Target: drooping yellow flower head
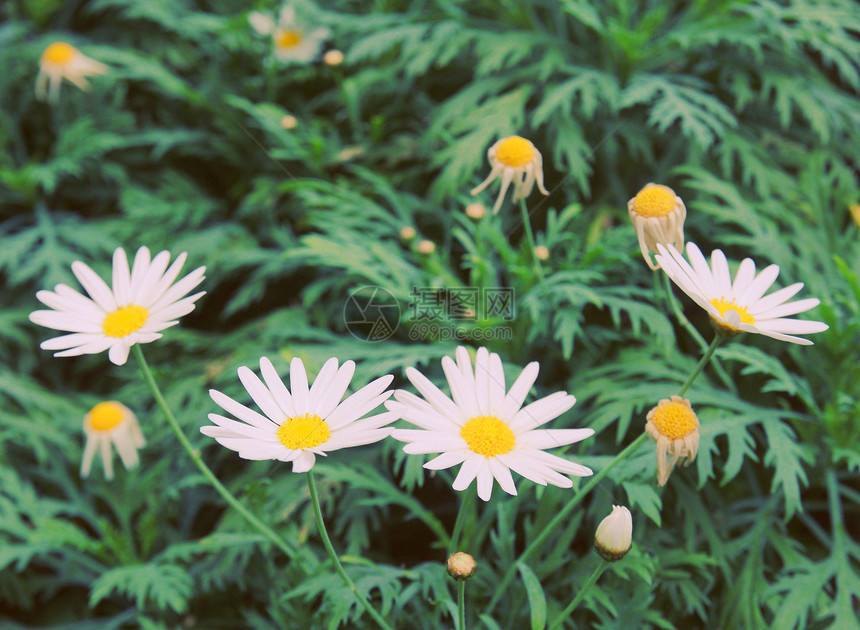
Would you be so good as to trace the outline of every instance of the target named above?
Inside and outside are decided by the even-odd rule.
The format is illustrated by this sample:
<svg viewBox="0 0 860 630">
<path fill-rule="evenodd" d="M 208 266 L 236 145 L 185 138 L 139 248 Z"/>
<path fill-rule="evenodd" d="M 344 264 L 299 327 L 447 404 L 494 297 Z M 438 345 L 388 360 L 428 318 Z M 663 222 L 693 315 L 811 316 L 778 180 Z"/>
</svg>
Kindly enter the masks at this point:
<svg viewBox="0 0 860 630">
<path fill-rule="evenodd" d="M 686 458 L 686 466 L 694 460 L 698 449 L 700 424 L 688 400 L 673 395 L 670 399 L 664 399 L 647 414 L 646 432 L 657 444 L 658 470 L 658 484 L 664 487 L 675 465 L 681 458 Z M 667 453 L 673 458 L 667 462 Z"/>
<path fill-rule="evenodd" d="M 40 60 L 40 69 L 36 84 L 36 95 L 39 100 L 47 100 L 53 104 L 59 101 L 60 86 L 64 78 L 83 90 L 89 88 L 88 76 L 106 74 L 107 66 L 84 55 L 73 46 L 65 42 L 58 41 L 49 45 L 44 51 Z"/>
<path fill-rule="evenodd" d="M 485 180 L 470 192 L 473 196 L 478 194 L 486 188 L 491 182 L 500 177 L 502 181 L 499 194 L 493 208 L 493 215 L 498 212 L 510 183 L 514 182 L 514 193 L 513 200 L 517 201 L 528 196 L 536 183 L 543 195 L 550 195 L 544 186 L 542 168 L 542 156 L 535 146 L 528 140 L 519 136 L 510 136 L 497 141 L 488 151 L 488 158 L 491 165 L 491 172 Z"/>
<path fill-rule="evenodd" d="M 640 247 L 643 257 L 651 269 L 657 270 L 660 266 L 652 261 L 649 252 L 657 252 L 657 244 L 674 244 L 679 250 L 683 250 L 684 242 L 683 227 L 686 216 L 686 209 L 683 202 L 670 187 L 649 183 L 628 202 L 629 216 L 636 230 Z"/>
<path fill-rule="evenodd" d="M 87 439 L 81 465 L 81 477 L 89 476 L 93 459 L 98 450 L 101 454 L 106 479 L 113 479 L 111 444 L 115 447 L 125 468 L 130 469 L 140 464 L 137 450 L 145 446 L 145 440 L 134 415 L 127 407 L 116 401 L 107 401 L 96 404 L 84 417 L 83 428 Z"/>
</svg>

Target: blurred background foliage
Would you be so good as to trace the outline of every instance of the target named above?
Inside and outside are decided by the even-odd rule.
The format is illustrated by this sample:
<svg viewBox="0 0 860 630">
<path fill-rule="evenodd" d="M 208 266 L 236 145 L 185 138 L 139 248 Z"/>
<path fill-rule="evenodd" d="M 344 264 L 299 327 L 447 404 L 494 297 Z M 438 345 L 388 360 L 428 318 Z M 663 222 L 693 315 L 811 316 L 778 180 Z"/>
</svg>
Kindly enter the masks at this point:
<svg viewBox="0 0 860 630">
<path fill-rule="evenodd" d="M 725 345 L 688 394 L 703 424 L 698 460 L 657 489 L 652 443 L 616 469 L 530 563 L 535 580 L 515 584 L 491 614 L 479 617 L 499 577 L 570 494 L 520 481 L 519 494 L 474 507 L 462 545 L 480 564 L 466 592 L 475 628 L 539 628 L 564 607 L 598 562 L 590 550 L 594 528 L 616 502 L 632 507 L 635 549 L 592 589 L 566 627 L 621 628 L 858 628 L 860 473 L 860 196 L 857 148 L 860 144 L 860 12 L 851 0 L 654 0 L 350 1 L 295 5 L 306 24 L 327 26 L 346 63 L 275 64 L 268 41 L 249 28 L 247 12 L 281 7 L 230 0 L 11 0 L 0 5 L 0 303 L 0 401 L 0 619 L 4 628 L 371 628 L 323 559 L 303 479 L 270 462 L 245 462 L 201 436 L 211 386 L 242 398 L 235 369 L 269 355 L 283 373 L 294 355 L 316 372 L 329 355 L 358 361 L 357 386 L 381 374 L 420 364 L 441 385 L 438 359 L 458 345 L 454 340 L 414 339 L 411 288 L 513 287 L 516 295 L 516 321 L 479 318 L 465 332 L 487 336 L 509 324 L 514 336 L 485 342 L 511 369 L 540 360 L 539 395 L 566 388 L 579 402 L 556 426 L 591 426 L 599 433 L 576 448 L 577 460 L 598 469 L 642 432 L 646 410 L 678 389 L 711 338 L 705 315 L 683 296 L 674 298 L 642 262 L 625 204 L 649 180 L 672 186 L 687 203 L 687 238 L 729 256 L 781 265 L 779 287 L 800 280 L 823 304 L 809 315 L 831 325 L 807 348 L 747 335 Z M 117 369 L 102 355 L 56 360 L 37 346 L 51 334 L 27 321 L 36 290 L 74 281 L 69 263 L 81 259 L 105 275 L 113 248 L 188 251 L 190 266 L 207 265 L 206 295 L 195 311 L 145 352 L 188 434 L 228 486 L 312 559 L 299 569 L 227 511 L 178 449 L 131 364 Z M 337 454 L 318 464 L 325 514 L 352 576 L 398 628 L 453 628 L 454 590 L 443 569 L 444 539 L 458 508 L 449 470 L 429 476 L 393 442 Z M 496 139 L 516 133 L 530 138 L 543 153 L 549 197 L 528 199 L 537 241 L 551 250 L 538 275 L 515 206 L 476 222 L 463 215 L 469 190 L 487 174 L 486 150 Z M 121 400 L 138 414 L 148 441 L 138 470 L 79 480 L 83 414 L 103 398 Z M 57 106 L 35 101 L 34 86 L 41 51 L 61 39 L 111 67 L 86 93 L 66 83 Z M 346 329 L 342 312 L 351 290 L 379 285 L 398 298 L 404 315 L 393 337 L 378 344 L 355 339 Z M 420 254 L 417 241 L 433 241 L 435 252 Z M 406 225 L 418 231 L 414 240 L 400 238 Z"/>
</svg>

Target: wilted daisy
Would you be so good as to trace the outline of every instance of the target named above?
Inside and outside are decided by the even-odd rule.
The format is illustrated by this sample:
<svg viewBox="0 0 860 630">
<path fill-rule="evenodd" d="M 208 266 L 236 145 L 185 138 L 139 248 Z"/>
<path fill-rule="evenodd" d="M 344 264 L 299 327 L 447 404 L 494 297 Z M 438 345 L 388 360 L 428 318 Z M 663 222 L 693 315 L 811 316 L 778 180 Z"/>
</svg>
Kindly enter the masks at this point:
<svg viewBox="0 0 860 630">
<path fill-rule="evenodd" d="M 89 475 L 93 458 L 97 450 L 101 453 L 106 479 L 113 479 L 111 443 L 115 447 L 125 468 L 130 469 L 140 464 L 137 450 L 145 445 L 145 440 L 134 414 L 123 404 L 113 401 L 98 403 L 84 418 L 83 427 L 86 438 L 86 443 L 80 473 L 83 478 Z"/>
<path fill-rule="evenodd" d="M 55 356 L 75 356 L 83 354 L 95 354 L 109 349 L 109 359 L 118 366 L 125 363 L 131 346 L 137 343 L 149 343 L 161 337 L 160 331 L 178 323 L 178 319 L 192 311 L 195 303 L 205 292 L 183 297 L 203 280 L 205 267 L 199 267 L 175 283 L 186 258 L 186 253 L 181 253 L 168 269 L 170 254 L 164 250 L 151 260 L 147 247 L 142 247 L 137 251 L 131 271 L 124 250 L 118 247 L 113 254 L 112 289 L 90 267 L 79 261 L 72 263 L 72 271 L 90 296 L 88 298 L 65 284 L 57 285 L 53 291 L 38 291 L 35 297 L 53 310 L 41 310 L 30 313 L 30 320 L 42 326 L 72 333 L 47 340 L 41 344 L 41 349 L 58 351 Z"/>
<path fill-rule="evenodd" d="M 303 361 L 293 357 L 290 367 L 290 390 L 286 387 L 269 360 L 265 356 L 259 360 L 263 381 L 250 369 L 244 366 L 238 369 L 239 379 L 264 416 L 216 390 L 209 390 L 213 401 L 240 421 L 212 413 L 208 416 L 215 426 L 203 426 L 200 431 L 248 460 L 274 459 L 292 463 L 292 472 L 307 472 L 313 467 L 316 455 L 325 455 L 330 451 L 377 442 L 390 434 L 389 424 L 397 417 L 394 413 L 386 412 L 360 419 L 383 403 L 392 393 L 386 389 L 393 379 L 391 374 L 378 378 L 341 402 L 355 370 L 354 361 L 346 361 L 339 369 L 337 358 L 327 359 L 310 389 Z"/>
<path fill-rule="evenodd" d="M 700 306 L 708 312 L 715 327 L 722 334 L 736 334 L 740 332 L 758 333 L 777 339 L 810 346 L 812 341 L 792 335 L 820 332 L 829 329 L 828 325 L 817 321 L 793 319 L 785 317 L 807 311 L 821 303 L 816 297 L 787 302 L 803 287 L 803 283 L 796 283 L 762 297 L 775 281 L 779 272 L 778 265 L 770 265 L 757 274 L 754 262 L 749 258 L 742 260 L 733 281 L 724 254 L 720 249 L 712 251 L 710 268 L 698 247 L 690 241 L 687 245 L 688 262 L 674 246 L 658 244 L 657 261 L 673 282 Z"/>
<path fill-rule="evenodd" d="M 697 417 L 691 407 L 689 400 L 674 395 L 669 399 L 660 400 L 658 405 L 646 415 L 646 434 L 656 442 L 658 464 L 657 469 L 659 486 L 665 485 L 674 467 L 682 458 L 686 458 L 685 464 L 689 465 L 696 457 L 700 438 L 699 431 L 700 425 Z M 667 454 L 671 456 L 671 460 L 667 460 Z"/>
<path fill-rule="evenodd" d="M 274 56 L 279 61 L 284 62 L 293 61 L 301 63 L 311 62 L 317 55 L 325 39 L 329 37 L 330 31 L 326 26 L 310 30 L 302 28 L 297 22 L 294 7 L 288 4 L 281 9 L 277 23 L 272 17 L 267 14 L 254 11 L 249 14 L 249 21 L 252 27 L 261 35 L 271 35 L 273 39 Z"/>
<path fill-rule="evenodd" d="M 71 45 L 65 42 L 58 41 L 51 44 L 46 48 L 41 57 L 39 74 L 36 83 L 36 97 L 40 100 L 48 99 L 52 103 L 56 103 L 59 98 L 61 82 L 65 78 L 83 90 L 88 89 L 89 83 L 85 77 L 105 74 L 108 68 L 103 64 L 83 54 Z"/>
<path fill-rule="evenodd" d="M 657 243 L 674 244 L 677 249 L 683 250 L 684 244 L 683 226 L 686 216 L 686 209 L 684 203 L 671 188 L 663 185 L 648 183 L 637 195 L 628 202 L 629 215 L 637 234 L 641 252 L 645 260 L 653 271 L 660 267 L 652 262 L 649 252 L 657 252 Z"/>
<path fill-rule="evenodd" d="M 498 213 L 505 194 L 511 182 L 514 182 L 514 194 L 513 198 L 515 202 L 528 196 L 536 183 L 543 195 L 550 195 L 543 185 L 542 158 L 540 153 L 530 141 L 518 136 L 512 136 L 501 139 L 488 149 L 488 158 L 491 165 L 491 172 L 485 180 L 470 192 L 473 196 L 478 194 L 497 178 L 501 177 L 501 187 L 496 201 L 493 208 L 493 214 Z"/>
<path fill-rule="evenodd" d="M 410 454 L 442 453 L 423 466 L 429 470 L 439 470 L 462 464 L 453 485 L 456 491 L 463 491 L 477 478 L 478 496 L 485 501 L 490 499 L 494 478 L 508 494 L 517 495 L 511 470 L 540 485 L 550 484 L 565 488 L 572 487 L 572 481 L 560 473 L 582 476 L 593 474 L 589 468 L 548 453 L 544 449 L 563 446 L 585 439 L 595 432 L 591 429 L 565 429 L 547 430 L 538 428 L 569 410 L 575 403 L 574 396 L 558 392 L 521 407 L 538 374 L 538 362 L 529 363 L 506 393 L 502 364 L 498 355 L 479 347 L 474 372 L 467 348 L 459 347 L 456 351 L 456 362 L 449 357 L 442 358 L 442 365 L 453 397 L 453 401 L 414 368 L 406 368 L 406 376 L 425 399 L 398 389 L 393 400 L 385 404 L 387 408 L 421 429 L 397 429 L 392 434 L 393 438 L 408 443 L 403 451 Z"/>
<path fill-rule="evenodd" d="M 614 505 L 610 514 L 601 521 L 596 531 L 595 538 L 595 549 L 606 561 L 617 561 L 624 557 L 632 547 L 632 517 L 628 508 Z"/>
</svg>

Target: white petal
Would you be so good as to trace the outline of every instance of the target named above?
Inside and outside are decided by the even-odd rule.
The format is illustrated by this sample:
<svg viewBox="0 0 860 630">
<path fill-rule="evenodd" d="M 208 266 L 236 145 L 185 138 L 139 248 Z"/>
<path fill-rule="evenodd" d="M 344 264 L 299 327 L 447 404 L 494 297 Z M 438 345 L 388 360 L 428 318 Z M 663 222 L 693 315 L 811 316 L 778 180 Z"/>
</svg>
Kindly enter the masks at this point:
<svg viewBox="0 0 860 630">
<path fill-rule="evenodd" d="M 515 414 L 508 425 L 515 434 L 519 434 L 524 431 L 534 429 L 564 413 L 574 406 L 576 401 L 575 397 L 564 392 L 557 392 L 528 405 Z"/>
<path fill-rule="evenodd" d="M 494 478 L 489 467 L 488 459 L 485 457 L 477 474 L 477 491 L 479 498 L 485 501 L 490 501 Z"/>
<path fill-rule="evenodd" d="M 442 470 L 452 467 L 461 463 L 470 456 L 471 452 L 469 449 L 461 449 L 461 450 L 445 452 L 424 464 L 424 468 L 431 470 Z"/>
<path fill-rule="evenodd" d="M 465 445 L 465 441 L 461 438 L 453 436 L 440 436 L 431 434 L 408 444 L 403 448 L 404 452 L 408 454 L 428 454 L 459 450 Z M 401 437 L 392 436 L 399 440 L 405 441 L 401 432 Z M 408 430 L 399 430 L 394 432 L 396 433 Z"/>
<path fill-rule="evenodd" d="M 756 313 L 762 313 L 766 311 L 782 304 L 791 298 L 803 288 L 803 283 L 795 283 L 782 289 L 780 289 L 760 299 L 753 304 Z"/>
<path fill-rule="evenodd" d="M 282 411 L 269 391 L 253 371 L 243 365 L 238 370 L 238 375 L 241 382 L 250 395 L 253 400 L 266 416 L 278 424 L 282 423 L 286 418 L 282 416 Z"/>
<path fill-rule="evenodd" d="M 570 444 L 580 441 L 589 437 L 594 434 L 594 430 L 589 428 L 582 429 L 570 429 L 536 430 L 530 431 L 517 437 L 517 444 L 531 448 L 538 449 L 542 449 L 553 448 Z"/>
<path fill-rule="evenodd" d="M 464 413 L 428 379 L 415 369 L 411 367 L 406 367 L 406 376 L 415 387 L 436 410 L 453 422 L 460 423 L 464 418 Z"/>
<path fill-rule="evenodd" d="M 502 463 L 498 458 L 493 457 L 488 459 L 489 468 L 493 476 L 505 492 L 511 495 L 515 496 L 518 494 L 509 468 Z"/>
<path fill-rule="evenodd" d="M 109 360 L 116 365 L 124 365 L 127 360 L 131 344 L 122 339 L 118 339 L 109 349 Z"/>
<path fill-rule="evenodd" d="M 484 456 L 472 454 L 463 463 L 452 485 L 453 489 L 457 491 L 463 491 L 469 486 L 478 474 L 483 465 Z"/>
<path fill-rule="evenodd" d="M 757 275 L 743 294 L 737 297 L 737 303 L 743 305 L 751 305 L 760 299 L 775 281 L 779 273 L 779 267 L 776 265 L 770 265 Z"/>
<path fill-rule="evenodd" d="M 139 251 L 136 257 L 132 272 L 133 282 L 132 286 L 133 302 L 140 305 L 152 304 L 163 291 L 170 285 L 168 281 L 162 289 L 160 282 L 167 268 L 170 258 L 169 252 L 165 251 L 160 252 L 144 269 L 142 264 L 147 261 L 149 254 L 148 248 L 140 264 L 138 260 L 143 252 Z M 181 254 L 177 259 L 178 265 L 176 269 L 177 275 L 187 255 Z M 154 295 L 157 289 L 159 295 Z"/>
<path fill-rule="evenodd" d="M 304 450 L 293 462 L 292 467 L 292 472 L 297 473 L 302 473 L 311 470 L 315 462 L 315 457 L 314 453 L 308 450 Z"/>
<path fill-rule="evenodd" d="M 756 268 L 754 263 L 750 258 L 746 258 L 741 262 L 739 266 L 732 284 L 731 292 L 734 297 L 738 297 L 744 293 L 755 277 L 755 272 Z"/>
<path fill-rule="evenodd" d="M 72 271 L 86 291 L 99 307 L 107 313 L 116 310 L 117 306 L 113 293 L 104 281 L 91 269 L 86 265 L 79 261 L 72 262 Z"/>
<path fill-rule="evenodd" d="M 475 396 L 474 384 L 470 387 L 463 377 L 463 375 L 456 363 L 450 357 L 446 356 L 442 358 L 442 367 L 449 385 L 455 404 L 463 411 L 466 416 L 473 417 L 479 415 L 477 403 Z"/>
<path fill-rule="evenodd" d="M 298 415 L 295 410 L 291 396 L 286 386 L 278 375 L 273 365 L 269 359 L 261 356 L 260 363 L 261 372 L 266 385 L 284 415 L 291 417 Z"/>
<path fill-rule="evenodd" d="M 499 412 L 500 419 L 507 421 L 511 419 L 517 411 L 521 408 L 524 401 L 534 383 L 537 378 L 539 371 L 539 364 L 536 362 L 530 362 L 522 371 L 513 384 L 504 401 L 502 408 Z"/>
<path fill-rule="evenodd" d="M 119 305 L 125 305 L 131 302 L 130 279 L 130 272 L 127 258 L 123 248 L 117 248 L 114 252 L 113 257 L 112 276 L 113 292 Z"/>
<path fill-rule="evenodd" d="M 485 346 L 477 349 L 475 369 L 475 390 L 478 407 L 480 414 L 484 416 L 490 415 L 490 380 L 489 353 Z"/>
<path fill-rule="evenodd" d="M 302 360 L 295 356 L 291 361 L 290 366 L 290 390 L 292 397 L 294 407 L 298 415 L 302 415 L 309 412 L 308 401 L 309 403 L 309 393 L 307 377 L 305 369 Z"/>
<path fill-rule="evenodd" d="M 792 302 L 784 303 L 765 312 L 759 311 L 757 307 L 750 310 L 750 314 L 758 320 L 766 320 L 780 318 L 805 312 L 814 308 L 820 304 L 820 300 L 816 298 L 808 298 Z"/>
<path fill-rule="evenodd" d="M 271 420 L 241 404 L 217 390 L 210 389 L 209 394 L 213 401 L 222 408 L 233 415 L 237 418 L 245 422 L 265 431 L 272 432 L 276 430 L 278 425 Z"/>
<path fill-rule="evenodd" d="M 30 313 L 29 318 L 31 321 L 39 325 L 57 330 L 73 332 L 102 334 L 103 330 L 100 322 L 94 322 L 86 320 L 75 314 L 48 310 L 41 310 Z"/>
<path fill-rule="evenodd" d="M 338 360 L 333 357 L 326 361 L 314 380 L 313 384 L 310 388 L 308 406 L 311 411 L 324 418 L 320 410 L 323 402 L 331 404 L 329 396 L 329 388 L 338 371 Z M 340 397 L 335 401 L 335 405 L 340 402 Z"/>
</svg>

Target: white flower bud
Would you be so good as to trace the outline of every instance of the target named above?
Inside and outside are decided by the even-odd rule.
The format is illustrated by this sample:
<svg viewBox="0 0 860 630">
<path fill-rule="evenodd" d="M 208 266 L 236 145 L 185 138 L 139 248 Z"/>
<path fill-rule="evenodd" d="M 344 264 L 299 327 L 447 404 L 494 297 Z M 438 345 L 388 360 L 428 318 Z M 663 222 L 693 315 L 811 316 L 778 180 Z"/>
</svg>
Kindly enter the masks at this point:
<svg viewBox="0 0 860 630">
<path fill-rule="evenodd" d="M 614 506 L 610 515 L 603 519 L 596 530 L 595 539 L 595 547 L 598 553 L 605 559 L 609 561 L 617 561 L 624 557 L 632 546 L 632 517 L 630 511 L 625 506 Z"/>
</svg>

